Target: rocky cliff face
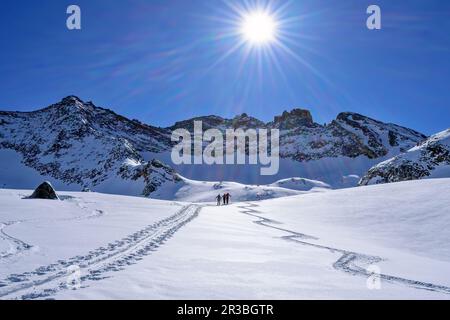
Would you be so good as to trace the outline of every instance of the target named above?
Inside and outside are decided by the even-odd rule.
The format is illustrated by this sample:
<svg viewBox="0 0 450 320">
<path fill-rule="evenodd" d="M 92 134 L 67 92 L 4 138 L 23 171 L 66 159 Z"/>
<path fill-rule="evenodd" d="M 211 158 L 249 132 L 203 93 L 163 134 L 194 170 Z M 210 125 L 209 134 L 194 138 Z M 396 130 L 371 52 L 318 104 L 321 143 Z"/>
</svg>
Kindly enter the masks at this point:
<svg viewBox="0 0 450 320">
<path fill-rule="evenodd" d="M 137 184 L 141 194 L 149 195 L 164 183 L 178 183 L 177 175 L 169 166 L 158 161 L 145 161 L 145 154 L 157 155 L 169 152 L 173 145 L 170 139 L 172 130 L 184 127 L 192 133 L 194 120 L 202 120 L 204 130 L 215 128 L 222 130 L 229 128 L 256 129 L 261 128 L 280 129 L 280 156 L 299 162 L 306 162 L 325 158 L 336 159 L 341 157 L 352 158 L 363 157 L 376 160 L 389 154 L 395 155 L 407 150 L 427 137 L 418 132 L 392 124 L 383 123 L 355 113 L 342 113 L 329 125 L 320 125 L 314 122 L 311 114 L 308 110 L 296 109 L 278 116 L 271 122 L 265 123 L 246 114 L 240 115 L 232 119 L 227 119 L 216 116 L 208 116 L 182 121 L 169 128 L 159 128 L 120 116 L 110 110 L 98 107 L 91 102 L 85 102 L 74 96 L 68 96 L 58 103 L 34 112 L 0 112 L 0 149 L 14 150 L 21 155 L 23 164 L 32 168 L 44 176 L 48 176 L 68 184 L 77 185 L 82 189 L 102 190 L 101 186 L 119 182 Z"/>
<path fill-rule="evenodd" d="M 449 129 L 433 136 L 407 151 L 393 158 L 383 162 L 370 169 L 366 175 L 360 180 L 360 185 L 364 185 L 386 183 L 420 179 L 427 178 L 450 177 L 450 129 Z"/>
<path fill-rule="evenodd" d="M 315 125 L 310 111 L 301 109 L 294 109 L 289 112 L 285 110 L 281 116 L 275 116 L 273 123 L 269 123 L 269 127 L 276 128 L 282 130 L 289 130 L 294 129 L 300 127 L 312 127 Z"/>
</svg>

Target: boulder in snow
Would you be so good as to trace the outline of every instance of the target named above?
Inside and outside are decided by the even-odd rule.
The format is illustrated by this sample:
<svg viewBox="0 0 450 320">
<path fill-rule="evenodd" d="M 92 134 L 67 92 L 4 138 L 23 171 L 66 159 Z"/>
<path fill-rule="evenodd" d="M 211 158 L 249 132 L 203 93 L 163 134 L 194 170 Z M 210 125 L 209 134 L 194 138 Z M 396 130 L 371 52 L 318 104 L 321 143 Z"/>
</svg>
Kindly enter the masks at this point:
<svg viewBox="0 0 450 320">
<path fill-rule="evenodd" d="M 59 200 L 59 199 L 54 189 L 50 183 L 46 181 L 37 187 L 33 194 L 29 197 L 32 199 L 44 199 L 55 200 Z"/>
</svg>

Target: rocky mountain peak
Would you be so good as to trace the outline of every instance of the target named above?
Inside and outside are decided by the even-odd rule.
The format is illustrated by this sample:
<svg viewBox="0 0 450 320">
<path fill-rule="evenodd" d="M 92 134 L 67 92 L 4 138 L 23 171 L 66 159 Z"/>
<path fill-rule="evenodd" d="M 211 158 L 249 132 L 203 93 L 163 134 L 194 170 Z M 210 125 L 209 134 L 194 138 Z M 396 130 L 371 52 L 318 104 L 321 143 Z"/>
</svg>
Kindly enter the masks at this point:
<svg viewBox="0 0 450 320">
<path fill-rule="evenodd" d="M 235 117 L 231 122 L 232 127 L 235 128 L 247 129 L 250 128 L 254 129 L 263 128 L 265 127 L 265 123 L 261 121 L 260 120 L 250 116 L 246 113 L 242 113 L 242 114 Z"/>
<path fill-rule="evenodd" d="M 275 116 L 273 123 L 275 127 L 282 129 L 292 129 L 296 127 L 307 126 L 311 126 L 314 124 L 312 115 L 310 111 L 305 109 L 301 109 L 297 108 L 290 111 L 284 111 L 281 116 Z"/>
<path fill-rule="evenodd" d="M 71 95 L 64 98 L 61 101 L 51 105 L 48 107 L 36 112 L 45 111 L 43 112 L 50 111 L 54 113 L 58 116 L 71 115 L 78 117 L 77 113 L 78 114 L 82 113 L 83 114 L 91 112 L 97 107 L 91 102 L 86 103 L 81 99 L 76 96 Z"/>
<path fill-rule="evenodd" d="M 60 104 L 70 105 L 71 104 L 84 104 L 84 101 L 79 98 L 79 97 L 72 95 L 66 97 L 61 100 Z"/>
<path fill-rule="evenodd" d="M 194 122 L 197 121 L 201 121 L 203 126 L 203 130 L 206 130 L 214 128 L 218 128 L 224 125 L 226 121 L 226 120 L 218 116 L 212 115 L 208 115 L 210 116 L 203 116 L 190 119 L 176 122 L 173 126 L 166 128 L 166 130 L 171 131 L 173 131 L 177 129 L 185 129 L 191 132 L 193 132 L 194 128 Z"/>
<path fill-rule="evenodd" d="M 376 120 L 370 119 L 370 118 L 360 114 L 352 112 L 342 112 L 337 115 L 336 120 L 341 121 L 345 121 L 343 122 L 350 121 L 362 121 L 368 119 L 374 121 Z"/>
</svg>

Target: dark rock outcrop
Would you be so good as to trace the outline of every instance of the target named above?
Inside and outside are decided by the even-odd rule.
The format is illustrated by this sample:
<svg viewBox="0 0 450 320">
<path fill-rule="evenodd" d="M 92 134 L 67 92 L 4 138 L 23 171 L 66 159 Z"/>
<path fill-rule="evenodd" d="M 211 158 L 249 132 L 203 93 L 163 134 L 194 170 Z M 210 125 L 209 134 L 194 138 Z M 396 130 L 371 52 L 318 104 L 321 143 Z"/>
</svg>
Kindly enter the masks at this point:
<svg viewBox="0 0 450 320">
<path fill-rule="evenodd" d="M 359 184 L 364 185 L 388 183 L 422 179 L 429 177 L 438 177 L 450 175 L 450 128 L 431 137 L 408 151 L 381 163 L 371 168 L 361 180 Z"/>
<path fill-rule="evenodd" d="M 304 126 L 308 127 L 309 126 L 313 126 L 314 122 L 311 114 L 309 110 L 299 109 L 294 109 L 289 112 L 285 110 L 281 116 L 275 116 L 272 126 L 281 130 L 287 130 L 296 128 Z"/>
<path fill-rule="evenodd" d="M 33 199 L 38 199 L 55 200 L 59 200 L 59 198 L 56 193 L 56 192 L 50 183 L 51 182 L 44 182 L 36 188 L 32 195 L 28 198 Z"/>
</svg>

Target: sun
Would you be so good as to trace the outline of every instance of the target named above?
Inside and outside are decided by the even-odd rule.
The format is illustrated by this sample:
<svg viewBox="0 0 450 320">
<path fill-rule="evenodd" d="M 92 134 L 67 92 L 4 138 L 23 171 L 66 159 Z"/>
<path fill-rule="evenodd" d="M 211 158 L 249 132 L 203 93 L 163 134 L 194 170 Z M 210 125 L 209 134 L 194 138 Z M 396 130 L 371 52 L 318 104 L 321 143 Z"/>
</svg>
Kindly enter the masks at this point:
<svg viewBox="0 0 450 320">
<path fill-rule="evenodd" d="M 270 14 L 266 12 L 262 11 L 254 11 L 256 12 L 251 12 L 243 16 L 241 28 L 240 32 L 245 40 L 252 45 L 260 45 L 267 44 L 274 41 L 276 39 L 277 29 L 277 23 L 275 18 Z"/>
<path fill-rule="evenodd" d="M 281 59 L 291 59 L 311 69 L 311 67 L 300 54 L 306 47 L 303 40 L 312 38 L 302 33 L 301 28 L 307 15 L 293 15 L 296 11 L 292 4 L 293 1 L 263 0 L 252 0 L 238 1 L 222 0 L 225 7 L 219 10 L 217 15 L 213 15 L 209 18 L 213 27 L 216 31 L 213 39 L 221 47 L 220 54 L 214 63 L 208 68 L 208 72 L 224 61 L 231 57 L 236 53 L 241 53 L 241 60 L 238 67 L 240 73 L 248 65 L 255 66 L 258 73 L 262 72 L 265 66 L 269 67 L 271 72 L 277 71 L 283 74 Z"/>
</svg>

